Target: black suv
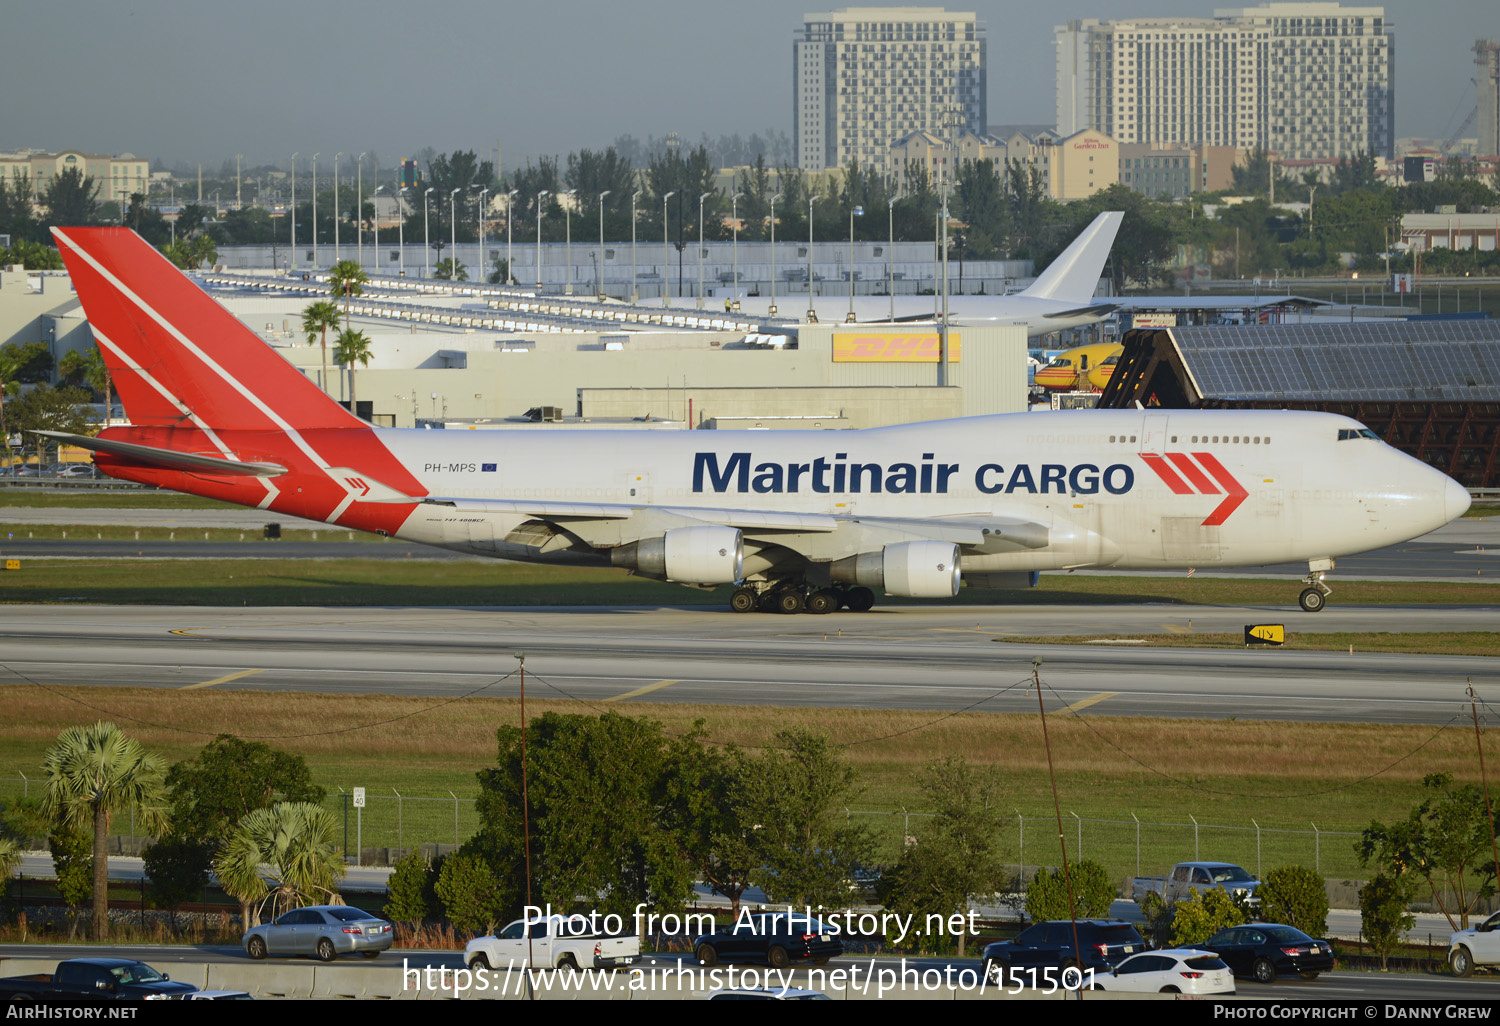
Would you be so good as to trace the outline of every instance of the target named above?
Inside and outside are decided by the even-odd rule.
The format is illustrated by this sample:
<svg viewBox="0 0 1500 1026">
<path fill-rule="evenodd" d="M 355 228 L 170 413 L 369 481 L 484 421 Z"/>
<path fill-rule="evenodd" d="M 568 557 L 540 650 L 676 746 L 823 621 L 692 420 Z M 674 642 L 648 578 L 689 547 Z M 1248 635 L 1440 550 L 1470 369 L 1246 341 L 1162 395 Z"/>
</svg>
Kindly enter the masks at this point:
<svg viewBox="0 0 1500 1026">
<path fill-rule="evenodd" d="M 777 968 L 783 968 L 795 961 L 821 965 L 843 953 L 842 943 L 816 918 L 800 913 L 779 912 L 746 916 L 730 928 L 697 938 L 694 942 L 694 953 L 701 964 L 712 967 L 719 962 L 746 959 L 764 961 Z"/>
<path fill-rule="evenodd" d="M 1149 947 L 1131 923 L 1113 920 L 1078 920 L 1077 925 L 1078 944 L 1082 950 L 1081 958 L 1074 953 L 1073 922 L 1064 920 L 1035 923 L 1011 940 L 986 945 L 983 954 L 985 972 L 989 980 L 1005 985 L 1061 985 L 1061 970 L 1070 966 L 1105 972 L 1131 954 L 1145 950 Z"/>
</svg>

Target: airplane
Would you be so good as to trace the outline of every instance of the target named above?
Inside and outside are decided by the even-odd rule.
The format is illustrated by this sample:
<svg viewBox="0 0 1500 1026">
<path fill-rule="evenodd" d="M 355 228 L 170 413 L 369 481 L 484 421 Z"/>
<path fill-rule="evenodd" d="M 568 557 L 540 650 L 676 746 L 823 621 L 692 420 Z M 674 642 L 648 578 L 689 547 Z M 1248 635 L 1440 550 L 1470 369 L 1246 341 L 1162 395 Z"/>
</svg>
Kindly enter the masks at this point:
<svg viewBox="0 0 1500 1026">
<path fill-rule="evenodd" d="M 983 326 L 1024 323 L 1031 338 L 1100 321 L 1120 305 L 1112 300 L 1097 300 L 1093 297 L 1123 217 L 1123 212 L 1105 212 L 1098 215 L 1028 288 L 1015 294 L 995 296 L 954 295 L 949 298 L 949 324 L 956 326 Z M 856 296 L 851 303 L 857 323 L 930 322 L 936 320 L 933 297 L 914 297 Z M 836 282 L 826 282 L 822 296 L 805 297 L 800 294 L 782 295 L 779 300 L 784 310 L 796 310 L 804 297 L 815 310 L 821 304 L 824 316 L 836 313 L 841 321 L 851 301 Z M 748 315 L 767 315 L 770 301 L 764 297 L 741 297 L 741 311 Z M 677 305 L 692 307 L 697 300 L 685 299 Z"/>
<path fill-rule="evenodd" d="M 567 431 L 450 432 L 373 427 L 330 398 L 135 233 L 122 227 L 52 229 L 131 425 L 105 428 L 96 438 L 45 431 L 46 436 L 93 450 L 98 467 L 115 477 L 462 552 L 530 562 L 622 567 L 642 576 L 703 588 L 732 584 L 732 610 L 827 613 L 871 608 L 878 587 L 889 596 L 956 597 L 964 580 L 973 588 L 1025 586 L 1042 570 L 1207 568 L 1307 561 L 1301 606 L 1316 612 L 1331 590 L 1323 581 L 1337 557 L 1421 536 L 1464 513 L 1471 499 L 1458 482 L 1385 444 L 1355 420 L 1322 413 L 1150 409 L 995 415 L 847 431 Z"/>
<path fill-rule="evenodd" d="M 1091 344 L 1066 350 L 1059 354 L 1036 372 L 1034 382 L 1036 386 L 1051 390 L 1070 390 L 1090 387 L 1093 371 L 1111 357 L 1116 357 L 1124 350 L 1120 343 L 1107 342 Z"/>
</svg>

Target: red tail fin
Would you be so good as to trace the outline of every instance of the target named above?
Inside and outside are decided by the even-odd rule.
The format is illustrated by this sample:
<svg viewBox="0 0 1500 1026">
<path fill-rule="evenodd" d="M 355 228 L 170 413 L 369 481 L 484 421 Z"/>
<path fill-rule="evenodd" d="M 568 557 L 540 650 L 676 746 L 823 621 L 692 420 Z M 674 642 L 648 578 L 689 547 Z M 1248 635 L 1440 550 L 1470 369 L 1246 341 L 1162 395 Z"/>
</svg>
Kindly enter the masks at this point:
<svg viewBox="0 0 1500 1026">
<path fill-rule="evenodd" d="M 326 395 L 135 233 L 125 228 L 53 228 L 53 232 L 100 349 L 131 422 L 138 426 L 186 426 L 190 423 L 208 430 L 237 429 L 305 430 L 365 426 Z"/>
</svg>

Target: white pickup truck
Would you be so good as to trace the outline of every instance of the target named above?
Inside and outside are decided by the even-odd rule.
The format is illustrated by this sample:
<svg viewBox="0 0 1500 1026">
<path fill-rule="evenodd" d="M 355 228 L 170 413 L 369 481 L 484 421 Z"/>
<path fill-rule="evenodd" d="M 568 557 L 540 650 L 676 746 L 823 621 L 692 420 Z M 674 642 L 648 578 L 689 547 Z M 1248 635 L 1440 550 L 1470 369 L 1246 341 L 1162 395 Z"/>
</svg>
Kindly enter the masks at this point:
<svg viewBox="0 0 1500 1026">
<path fill-rule="evenodd" d="M 1256 892 L 1261 883 L 1245 870 L 1237 865 L 1219 862 L 1184 862 L 1176 865 L 1167 877 L 1134 878 L 1132 882 L 1132 898 L 1139 905 L 1153 892 L 1170 905 L 1183 900 L 1188 900 L 1208 890 L 1221 890 L 1234 898 L 1258 907 L 1259 899 Z"/>
<path fill-rule="evenodd" d="M 1500 963 L 1500 912 L 1496 912 L 1476 926 L 1451 933 L 1448 961 L 1451 972 L 1456 976 L 1466 977 L 1472 974 L 1476 966 L 1494 966 Z"/>
<path fill-rule="evenodd" d="M 595 931 L 585 917 L 552 916 L 516 919 L 496 935 L 476 937 L 466 945 L 464 962 L 473 970 L 489 969 L 500 970 L 528 967 L 616 968 L 629 965 L 641 956 L 639 938 L 633 934 L 608 935 Z"/>
</svg>

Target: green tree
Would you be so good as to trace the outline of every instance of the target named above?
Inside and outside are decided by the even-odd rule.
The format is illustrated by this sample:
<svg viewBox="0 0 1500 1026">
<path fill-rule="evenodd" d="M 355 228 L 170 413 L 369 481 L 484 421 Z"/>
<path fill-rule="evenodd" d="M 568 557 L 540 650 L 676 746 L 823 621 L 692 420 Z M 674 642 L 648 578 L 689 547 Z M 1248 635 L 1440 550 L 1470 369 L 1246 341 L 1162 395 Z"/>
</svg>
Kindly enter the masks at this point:
<svg viewBox="0 0 1500 1026">
<path fill-rule="evenodd" d="M 1187 900 L 1176 902 L 1171 939 L 1172 945 L 1186 947 L 1201 944 L 1223 929 L 1245 923 L 1247 919 L 1244 909 L 1223 890 L 1216 888 L 1200 892 Z"/>
<path fill-rule="evenodd" d="M 490 284 L 508 284 L 511 280 L 509 261 L 504 258 L 497 258 L 493 262 L 493 269 L 486 279 Z"/>
<path fill-rule="evenodd" d="M 743 893 L 751 886 L 750 878 L 760 865 L 754 837 L 754 824 L 747 820 L 733 798 L 740 784 L 738 773 L 748 765 L 735 747 L 721 748 L 700 743 L 701 720 L 690 735 L 674 746 L 662 804 L 669 827 L 680 832 L 684 849 L 697 877 L 731 902 L 731 917 L 738 919 Z"/>
<path fill-rule="evenodd" d="M 39 383 L 47 381 L 53 370 L 53 361 L 48 344 L 42 341 L 24 343 L 12 342 L 0 347 L 0 379 L 8 383 Z"/>
<path fill-rule="evenodd" d="M 925 803 L 935 813 L 888 874 L 892 881 L 886 889 L 886 904 L 899 911 L 924 917 L 933 913 L 946 917 L 968 914 L 976 898 L 1000 891 L 1005 873 L 1001 840 L 1004 817 L 1001 804 L 1005 791 L 995 770 L 976 767 L 960 757 L 951 756 L 927 765 L 918 783 Z M 967 935 L 959 933 L 957 955 L 965 958 Z"/>
<path fill-rule="evenodd" d="M 327 792 L 313 783 L 311 772 L 302 756 L 223 733 L 204 746 L 193 758 L 173 764 L 165 779 L 171 793 L 170 818 L 171 832 L 180 837 L 209 843 L 218 848 L 247 814 L 283 801 L 322 804 Z"/>
<path fill-rule="evenodd" d="M 741 769 L 735 799 L 747 820 L 759 826 L 754 834 L 762 865 L 752 877 L 777 904 L 837 907 L 848 902 L 850 881 L 872 860 L 873 842 L 865 826 L 850 823 L 844 812 L 858 794 L 852 769 L 837 755 L 826 736 L 796 727 L 776 732 L 772 745 Z"/>
<path fill-rule="evenodd" d="M 1108 918 L 1111 905 L 1116 897 L 1116 888 L 1106 868 L 1096 860 L 1082 860 L 1070 866 L 1068 879 L 1064 878 L 1061 867 L 1049 871 L 1041 869 L 1028 885 L 1026 892 L 1026 911 L 1028 918 L 1035 922 L 1079 918 Z M 1070 910 L 1068 898 L 1069 882 L 1073 893 L 1074 907 Z"/>
<path fill-rule="evenodd" d="M 434 279 L 453 280 L 458 280 L 462 281 L 469 280 L 466 266 L 455 258 L 448 258 L 440 261 L 434 270 L 433 275 Z"/>
<path fill-rule="evenodd" d="M 108 940 L 108 834 L 114 814 L 129 813 L 149 831 L 161 830 L 166 823 L 161 761 L 111 723 L 100 721 L 91 726 L 67 728 L 46 751 L 42 764 L 46 773 L 45 808 L 58 823 L 79 828 L 93 828 L 93 872 L 94 940 Z"/>
<path fill-rule="evenodd" d="M 42 383 L 25 392 L 13 391 L 3 411 L 7 431 L 25 436 L 38 431 L 51 431 L 72 434 L 86 434 L 89 430 L 89 417 L 85 406 L 92 398 L 84 389 L 63 387 L 55 388 Z M 44 438 L 35 439 L 40 448 L 45 448 L 46 442 Z"/>
<path fill-rule="evenodd" d="M 1495 893 L 1495 866 L 1491 856 L 1490 825 L 1483 792 L 1475 784 L 1457 785 L 1449 772 L 1424 776 L 1423 786 L 1428 796 L 1411 810 L 1406 820 L 1385 824 L 1373 820 L 1354 847 L 1360 864 L 1397 877 L 1410 873 L 1425 883 L 1433 901 L 1455 930 L 1467 928 L 1470 914 L 1479 901 Z"/>
<path fill-rule="evenodd" d="M 34 242 L 33 235 L 37 231 L 32 204 L 32 188 L 29 173 L 13 177 L 0 176 L 0 234 L 10 234 L 15 242 Z M 3 263 L 15 263 L 24 261 L 9 259 Z"/>
<path fill-rule="evenodd" d="M 1265 874 L 1257 891 L 1261 904 L 1260 914 L 1266 921 L 1290 925 L 1314 937 L 1323 937 L 1327 931 L 1326 921 L 1329 905 L 1325 883 L 1322 877 L 1314 871 L 1298 865 L 1276 867 Z"/>
<path fill-rule="evenodd" d="M 207 885 L 214 846 L 204 841 L 169 835 L 155 841 L 143 851 L 143 867 L 151 886 L 147 892 L 147 900 L 152 907 L 170 912 L 174 928 L 177 909 L 183 904 L 199 896 Z"/>
<path fill-rule="evenodd" d="M 488 862 L 476 853 L 461 852 L 444 859 L 435 886 L 436 895 L 443 903 L 446 917 L 455 929 L 473 933 L 492 932 L 505 906 L 504 898 L 506 893 Z"/>
<path fill-rule="evenodd" d="M 1389 956 L 1400 942 L 1402 936 L 1415 926 L 1415 918 L 1408 910 L 1411 895 L 1411 879 L 1380 873 L 1359 890 L 1362 933 L 1380 959 L 1382 972 L 1386 969 Z"/>
<path fill-rule="evenodd" d="M 65 267 L 59 251 L 55 248 L 23 237 L 15 237 L 9 247 L 0 250 L 0 265 L 19 264 L 28 269 L 37 270 L 61 270 Z"/>
<path fill-rule="evenodd" d="M 96 223 L 98 211 L 98 187 L 92 175 L 85 175 L 76 166 L 65 169 L 53 178 L 46 189 L 45 202 L 49 212 L 45 224 L 61 227 L 87 226 Z"/>
<path fill-rule="evenodd" d="M 58 824 L 48 838 L 48 845 L 53 861 L 58 893 L 68 910 L 71 918 L 69 941 L 76 935 L 82 912 L 94 896 L 94 847 L 88 831 L 69 824 Z"/>
<path fill-rule="evenodd" d="M 129 203 L 125 216 L 125 223 L 146 241 L 154 246 L 163 246 L 170 240 L 172 232 L 171 226 L 159 211 L 148 205 L 146 196 L 141 193 L 132 193 L 129 198 Z"/>
<path fill-rule="evenodd" d="M 348 369 L 350 385 L 350 412 L 356 411 L 356 397 L 354 364 L 367 366 L 372 357 L 370 339 L 361 332 L 346 328 L 337 335 L 334 357 L 337 364 Z"/>
<path fill-rule="evenodd" d="M 433 913 L 437 899 L 436 886 L 441 868 L 436 866 L 419 850 L 413 849 L 397 861 L 388 882 L 388 899 L 384 907 L 385 916 L 393 922 L 406 923 L 416 932 Z"/>
<path fill-rule="evenodd" d="M 213 863 L 214 872 L 224 889 L 240 901 L 246 927 L 259 924 L 264 905 L 271 904 L 273 918 L 292 908 L 317 902 L 342 903 L 335 889 L 344 867 L 335 844 L 337 825 L 331 812 L 308 802 L 282 802 L 267 808 L 257 808 L 241 818 Z"/>
<path fill-rule="evenodd" d="M 326 339 L 328 329 L 338 327 L 341 315 L 336 304 L 326 300 L 312 302 L 304 309 L 301 322 L 302 329 L 309 345 L 316 339 L 320 342 L 322 357 L 322 374 L 319 384 L 324 391 L 328 393 L 328 351 Z"/>
</svg>

